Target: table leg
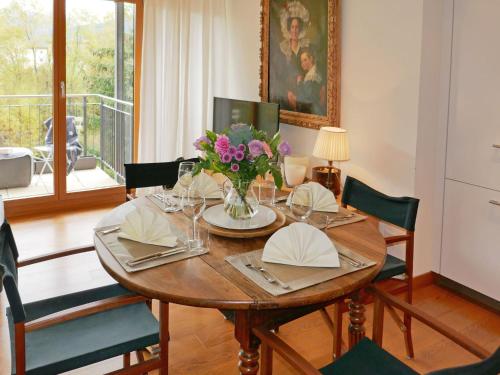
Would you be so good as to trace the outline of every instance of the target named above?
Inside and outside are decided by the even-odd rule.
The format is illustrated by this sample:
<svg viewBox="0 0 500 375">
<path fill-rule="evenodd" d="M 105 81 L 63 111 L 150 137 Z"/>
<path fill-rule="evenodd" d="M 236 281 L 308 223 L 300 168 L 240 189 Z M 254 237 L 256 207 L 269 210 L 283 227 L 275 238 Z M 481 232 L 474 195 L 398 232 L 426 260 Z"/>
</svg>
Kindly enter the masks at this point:
<svg viewBox="0 0 500 375">
<path fill-rule="evenodd" d="M 359 292 L 356 292 L 351 295 L 351 300 L 349 304 L 349 308 L 350 324 L 348 329 L 349 333 L 349 349 L 350 349 L 365 337 L 365 330 L 364 326 L 365 318 L 365 308 L 361 300 Z"/>
<path fill-rule="evenodd" d="M 168 375 L 168 355 L 169 333 L 169 304 L 164 302 L 160 301 L 159 312 L 160 334 L 160 355 L 159 353 L 161 364 L 160 375 Z"/>
<path fill-rule="evenodd" d="M 235 336 L 240 344 L 240 349 L 238 358 L 239 360 L 239 370 L 240 374 L 249 375 L 256 375 L 259 370 L 259 340 L 252 334 L 252 328 L 256 326 L 260 323 L 259 314 L 248 311 L 235 311 Z"/>
</svg>

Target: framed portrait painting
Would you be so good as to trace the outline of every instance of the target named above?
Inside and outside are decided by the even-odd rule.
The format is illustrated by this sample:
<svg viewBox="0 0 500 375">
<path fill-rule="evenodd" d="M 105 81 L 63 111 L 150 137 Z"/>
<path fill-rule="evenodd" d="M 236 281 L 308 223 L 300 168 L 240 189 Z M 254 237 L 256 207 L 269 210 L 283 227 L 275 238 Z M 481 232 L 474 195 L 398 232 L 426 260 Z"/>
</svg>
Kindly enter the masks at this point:
<svg viewBox="0 0 500 375">
<path fill-rule="evenodd" d="M 261 29 L 261 77 L 260 90 L 261 100 L 280 104 L 280 122 L 316 129 L 322 126 L 339 126 L 340 96 L 340 17 L 339 0 L 262 0 Z"/>
</svg>

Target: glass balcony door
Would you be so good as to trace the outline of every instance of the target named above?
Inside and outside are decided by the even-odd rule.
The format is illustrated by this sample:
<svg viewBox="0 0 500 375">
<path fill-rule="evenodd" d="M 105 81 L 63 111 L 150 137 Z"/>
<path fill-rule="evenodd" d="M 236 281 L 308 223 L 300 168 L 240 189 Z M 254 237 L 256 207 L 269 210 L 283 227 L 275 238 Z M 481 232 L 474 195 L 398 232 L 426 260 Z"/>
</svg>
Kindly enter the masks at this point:
<svg viewBox="0 0 500 375">
<path fill-rule="evenodd" d="M 124 163 L 132 162 L 134 125 L 135 18 L 135 4 L 102 0 L 66 0 L 66 156 L 66 192 L 76 192 L 122 186 L 124 182 Z"/>
<path fill-rule="evenodd" d="M 37 197 L 49 198 L 54 196 L 54 169 L 52 140 L 49 129 L 53 116 L 53 75 L 54 71 L 53 48 L 53 0 L 2 0 L 0 4 L 0 193 L 6 201 Z"/>
</svg>

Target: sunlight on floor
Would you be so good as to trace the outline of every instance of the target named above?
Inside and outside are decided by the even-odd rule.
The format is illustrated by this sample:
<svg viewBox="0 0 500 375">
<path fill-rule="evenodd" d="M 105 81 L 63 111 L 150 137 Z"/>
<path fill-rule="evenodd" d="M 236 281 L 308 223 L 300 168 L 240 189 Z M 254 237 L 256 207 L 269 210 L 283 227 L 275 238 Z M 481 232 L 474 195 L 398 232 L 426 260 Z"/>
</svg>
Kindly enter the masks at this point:
<svg viewBox="0 0 500 375">
<path fill-rule="evenodd" d="M 118 186 L 120 185 L 100 168 L 95 168 L 96 169 L 78 170 L 72 171 L 68 177 L 67 175 L 67 187 L 68 191 L 82 191 L 100 188 Z M 14 199 L 19 198 L 53 194 L 54 190 L 53 185 L 53 173 L 47 173 L 40 176 L 37 174 L 33 176 L 31 184 L 26 187 L 4 189 L 0 189 L 0 194 L 6 199 Z"/>
</svg>

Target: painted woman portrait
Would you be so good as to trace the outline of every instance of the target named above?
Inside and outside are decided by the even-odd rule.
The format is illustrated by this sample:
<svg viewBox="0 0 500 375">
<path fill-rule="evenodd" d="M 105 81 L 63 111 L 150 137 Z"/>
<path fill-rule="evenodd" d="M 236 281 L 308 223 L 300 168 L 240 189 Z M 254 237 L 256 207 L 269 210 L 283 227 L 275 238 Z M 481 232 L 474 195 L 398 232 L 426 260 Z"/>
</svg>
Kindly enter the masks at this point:
<svg viewBox="0 0 500 375">
<path fill-rule="evenodd" d="M 279 103 L 282 110 L 321 115 L 326 115 L 326 74 L 328 11 L 327 0 L 271 0 L 270 5 L 270 36 L 269 97 L 271 102 Z"/>
</svg>

